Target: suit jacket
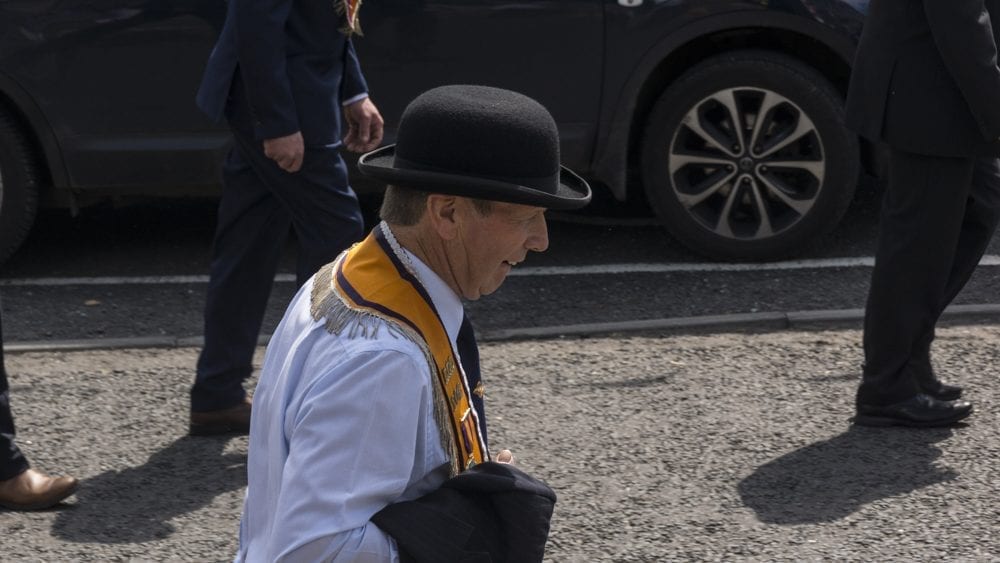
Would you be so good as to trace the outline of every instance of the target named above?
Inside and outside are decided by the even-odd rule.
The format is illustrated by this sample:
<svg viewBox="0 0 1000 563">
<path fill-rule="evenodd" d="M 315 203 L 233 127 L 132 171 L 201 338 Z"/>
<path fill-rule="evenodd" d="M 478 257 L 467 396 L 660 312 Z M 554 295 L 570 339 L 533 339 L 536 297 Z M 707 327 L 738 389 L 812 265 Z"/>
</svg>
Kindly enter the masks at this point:
<svg viewBox="0 0 1000 563">
<path fill-rule="evenodd" d="M 416 500 L 392 504 L 375 514 L 371 521 L 395 539 L 400 550 L 400 558 L 403 563 L 530 563 L 542 561 L 556 497 L 554 492 L 547 485 L 509 464 L 487 462 L 475 466 L 445 482 L 442 487 Z"/>
<path fill-rule="evenodd" d="M 340 29 L 346 24 L 343 15 L 337 12 L 334 0 L 229 0 L 227 17 L 219 38 L 209 58 L 196 100 L 199 107 L 217 122 L 224 116 L 233 83 L 243 84 L 252 115 L 254 134 L 260 140 L 279 137 L 301 131 L 307 146 L 338 144 L 341 136 L 341 103 L 368 92 L 352 42 Z M 242 80 L 233 81 L 238 71 Z"/>
<path fill-rule="evenodd" d="M 847 126 L 871 140 L 883 141 L 900 150 L 922 154 L 949 156 L 996 155 L 1000 152 L 1000 72 L 997 66 L 997 44 L 1000 39 L 1000 15 L 1000 0 L 871 0 L 851 78 L 847 101 L 846 120 Z"/>
</svg>

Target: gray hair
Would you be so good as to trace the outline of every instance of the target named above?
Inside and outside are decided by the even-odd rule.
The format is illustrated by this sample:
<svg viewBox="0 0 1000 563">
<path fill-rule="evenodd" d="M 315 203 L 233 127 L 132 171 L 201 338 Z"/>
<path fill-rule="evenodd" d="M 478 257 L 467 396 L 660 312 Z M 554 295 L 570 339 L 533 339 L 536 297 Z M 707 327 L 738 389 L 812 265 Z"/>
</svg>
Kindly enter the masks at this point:
<svg viewBox="0 0 1000 563">
<path fill-rule="evenodd" d="M 390 224 L 404 226 L 412 226 L 418 223 L 423 214 L 426 207 L 426 202 L 430 192 L 389 185 L 386 190 L 379 212 L 380 218 Z M 492 201 L 474 198 L 469 198 L 477 212 L 483 216 L 489 215 L 493 210 L 494 206 Z"/>
</svg>

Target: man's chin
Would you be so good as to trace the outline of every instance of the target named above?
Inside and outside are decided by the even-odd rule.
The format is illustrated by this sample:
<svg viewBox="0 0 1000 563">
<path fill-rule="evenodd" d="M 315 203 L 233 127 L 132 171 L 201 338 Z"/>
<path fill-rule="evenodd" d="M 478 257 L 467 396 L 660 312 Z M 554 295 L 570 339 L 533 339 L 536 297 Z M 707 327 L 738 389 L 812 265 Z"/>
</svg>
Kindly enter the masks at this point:
<svg viewBox="0 0 1000 563">
<path fill-rule="evenodd" d="M 468 300 L 476 300 L 481 297 L 492 294 L 498 290 L 502 285 L 504 280 L 499 281 L 501 282 L 490 288 L 481 288 L 479 294 L 476 298 L 470 299 Z"/>
</svg>

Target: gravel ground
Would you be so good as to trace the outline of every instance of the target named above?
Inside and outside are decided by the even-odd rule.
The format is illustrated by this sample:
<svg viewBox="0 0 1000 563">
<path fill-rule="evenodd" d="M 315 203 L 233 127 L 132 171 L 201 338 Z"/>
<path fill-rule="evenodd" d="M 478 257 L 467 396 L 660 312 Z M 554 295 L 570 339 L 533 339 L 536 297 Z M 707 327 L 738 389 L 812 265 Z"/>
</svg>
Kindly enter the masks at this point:
<svg viewBox="0 0 1000 563">
<path fill-rule="evenodd" d="M 935 353 L 938 371 L 965 385 L 978 410 L 967 427 L 925 430 L 852 428 L 848 422 L 861 355 L 857 330 L 645 336 L 494 343 L 483 345 L 482 359 L 487 380 L 492 444 L 512 449 L 521 467 L 548 482 L 559 494 L 546 559 L 553 562 L 615 561 L 1000 560 L 1000 542 L 993 535 L 1000 521 L 996 496 L 1000 391 L 995 384 L 1000 325 L 942 328 Z M 46 471 L 72 473 L 84 481 L 76 497 L 59 509 L 35 513 L 0 512 L 0 558 L 6 561 L 228 560 L 233 555 L 245 477 L 246 438 L 195 439 L 184 436 L 188 385 L 196 354 L 194 348 L 10 354 L 8 361 L 19 441 L 34 465 Z"/>
</svg>

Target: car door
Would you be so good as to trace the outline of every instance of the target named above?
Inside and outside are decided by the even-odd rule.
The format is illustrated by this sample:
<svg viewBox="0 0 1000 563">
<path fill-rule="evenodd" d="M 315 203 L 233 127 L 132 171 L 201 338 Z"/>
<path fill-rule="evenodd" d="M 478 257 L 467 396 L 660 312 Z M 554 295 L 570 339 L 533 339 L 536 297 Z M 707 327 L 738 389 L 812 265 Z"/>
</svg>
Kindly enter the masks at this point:
<svg viewBox="0 0 1000 563">
<path fill-rule="evenodd" d="M 395 127 L 407 103 L 423 91 L 439 85 L 461 83 L 495 86 L 518 91 L 539 101 L 552 113 L 560 128 L 563 160 L 569 165 L 580 169 L 589 163 L 597 124 L 603 69 L 603 4 L 601 0 L 529 0 L 517 2 L 494 0 L 378 0 L 364 3 L 360 14 L 363 36 L 354 41 L 373 97 L 387 121 L 387 138 L 391 141 Z"/>
<path fill-rule="evenodd" d="M 218 163 L 227 138 L 224 128 L 212 124 L 195 106 L 194 99 L 204 66 L 223 22 L 225 10 L 224 0 L 54 0 L 39 2 L 23 1 L 9 2 L 4 8 L 14 31 L 7 39 L 1 67 L 31 98 L 44 115 L 60 147 L 70 187 L 78 189 L 140 187 L 174 187 L 217 182 Z"/>
</svg>

